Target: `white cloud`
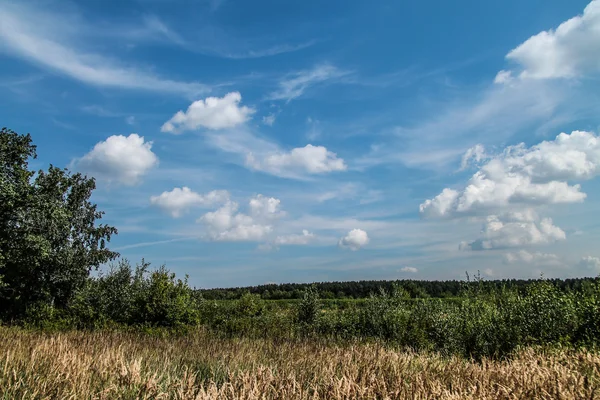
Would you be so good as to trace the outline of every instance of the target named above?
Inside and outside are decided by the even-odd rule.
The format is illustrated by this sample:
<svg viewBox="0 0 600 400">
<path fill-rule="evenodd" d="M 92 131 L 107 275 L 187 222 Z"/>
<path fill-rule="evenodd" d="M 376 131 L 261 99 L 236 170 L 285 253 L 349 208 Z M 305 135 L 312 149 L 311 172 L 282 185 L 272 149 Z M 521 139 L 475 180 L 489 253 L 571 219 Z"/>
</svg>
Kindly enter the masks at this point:
<svg viewBox="0 0 600 400">
<path fill-rule="evenodd" d="M 418 269 L 414 267 L 411 267 L 407 266 L 400 269 L 401 272 L 413 273 L 417 273 L 418 271 Z"/>
<path fill-rule="evenodd" d="M 543 31 L 531 37 L 507 54 L 506 59 L 518 63 L 522 68 L 518 77 L 536 79 L 561 78 L 571 78 L 580 76 L 588 72 L 597 72 L 600 68 L 598 60 L 600 56 L 600 0 L 593 0 L 585 8 L 583 14 L 572 18 L 560 24 L 556 30 Z"/>
<path fill-rule="evenodd" d="M 38 8 L 10 4 L 0 4 L 0 49 L 16 56 L 91 85 L 176 93 L 190 96 L 204 93 L 210 90 L 206 85 L 198 83 L 175 81 L 161 78 L 139 68 L 128 66 L 99 54 L 95 54 L 79 46 L 73 45 L 75 41 L 83 37 L 89 25 L 74 18 L 67 18 L 63 14 L 41 12 Z"/>
<path fill-rule="evenodd" d="M 600 274 L 600 258 L 591 256 L 586 256 L 582 257 L 578 264 L 578 266 L 590 271 L 591 271 L 596 274 Z"/>
<path fill-rule="evenodd" d="M 283 217 L 284 212 L 280 210 L 281 200 L 271 197 L 266 197 L 261 194 L 258 194 L 250 200 L 249 205 L 250 211 L 252 216 L 256 218 L 270 219 Z"/>
<path fill-rule="evenodd" d="M 314 146 L 309 144 L 304 147 L 292 149 L 290 152 L 280 152 L 267 154 L 259 158 L 251 153 L 247 155 L 246 161 L 248 166 L 254 169 L 271 173 L 275 175 L 284 175 L 288 172 L 303 172 L 311 174 L 319 174 L 337 171 L 345 171 L 347 167 L 343 159 L 337 157 L 337 155 L 326 148 L 322 146 Z"/>
<path fill-rule="evenodd" d="M 284 150 L 277 144 L 254 133 L 251 127 L 246 124 L 233 129 L 217 130 L 207 130 L 201 133 L 208 144 L 217 149 L 238 156 L 236 162 L 249 169 L 260 171 L 281 177 L 294 179 L 307 180 L 307 175 L 316 174 L 321 174 L 334 171 L 345 171 L 347 167 L 343 159 L 338 157 L 335 153 L 322 146 L 307 145 L 301 148 L 295 148 L 288 151 Z"/>
<path fill-rule="evenodd" d="M 262 120 L 263 124 L 269 126 L 273 126 L 274 123 L 276 119 L 276 115 L 272 114 L 270 114 L 266 116 L 263 116 Z"/>
<path fill-rule="evenodd" d="M 450 215 L 454 211 L 458 199 L 460 195 L 458 191 L 448 188 L 444 188 L 441 193 L 432 199 L 428 199 L 419 206 L 420 214 L 426 217 L 444 217 Z"/>
<path fill-rule="evenodd" d="M 513 78 L 512 75 L 512 71 L 502 70 L 497 73 L 497 74 L 494 80 L 495 85 L 496 84 L 505 84 L 511 82 Z"/>
<path fill-rule="evenodd" d="M 476 251 L 520 247 L 534 245 L 547 244 L 566 239 L 565 231 L 554 225 L 550 218 L 538 219 L 531 211 L 526 213 L 511 213 L 498 216 L 494 215 L 488 216 L 482 230 L 480 239 L 470 242 L 463 242 L 459 245 L 461 250 L 472 250 Z"/>
<path fill-rule="evenodd" d="M 483 145 L 477 144 L 466 151 L 462 158 L 461 162 L 461 166 L 460 170 L 465 170 L 471 165 L 479 165 L 480 162 L 485 160 L 489 158 L 487 154 Z"/>
<path fill-rule="evenodd" d="M 338 245 L 343 248 L 348 248 L 353 251 L 358 250 L 369 243 L 369 239 L 368 234 L 364 230 L 358 229 L 352 229 L 347 235 L 343 237 L 339 240 Z"/>
<path fill-rule="evenodd" d="M 301 235 L 296 234 L 284 236 L 277 236 L 273 243 L 276 245 L 306 245 L 315 239 L 315 235 L 307 230 L 303 230 Z"/>
<path fill-rule="evenodd" d="M 222 151 L 233 154 L 239 157 L 235 161 L 249 169 L 262 171 L 279 177 L 303 180 L 308 180 L 307 175 L 323 173 L 330 171 L 347 169 L 343 159 L 337 157 L 335 153 L 328 151 L 323 147 L 310 145 L 290 151 L 284 151 L 275 143 L 253 133 L 247 125 L 238 128 L 221 131 L 207 131 L 202 133 L 209 145 Z"/>
<path fill-rule="evenodd" d="M 518 264 L 520 263 L 538 265 L 562 265 L 563 263 L 557 255 L 553 254 L 537 252 L 531 252 L 524 250 L 519 250 L 518 252 L 508 253 L 504 255 L 504 262 L 508 264 Z"/>
<path fill-rule="evenodd" d="M 195 130 L 201 127 L 214 130 L 232 128 L 246 122 L 255 111 L 251 108 L 239 105 L 242 98 L 240 92 L 231 92 L 221 98 L 215 97 L 210 97 L 193 102 L 188 108 L 186 112 L 179 111 L 168 121 L 161 128 L 161 132 L 180 133 L 187 130 Z"/>
<path fill-rule="evenodd" d="M 347 71 L 343 71 L 332 65 L 326 64 L 316 66 L 310 70 L 305 70 L 290 74 L 279 82 L 279 88 L 268 96 L 268 99 L 275 100 L 284 100 L 289 101 L 299 97 L 311 86 L 334 79 L 338 79 L 349 74 Z"/>
<path fill-rule="evenodd" d="M 491 210 L 504 209 L 513 204 L 552 204 L 582 202 L 587 196 L 582 192 L 580 185 L 569 185 L 569 181 L 591 179 L 600 173 L 600 139 L 590 132 L 575 131 L 570 134 L 561 133 L 552 141 L 545 141 L 529 148 L 522 144 L 506 148 L 504 152 L 494 157 L 484 165 L 473 175 L 468 184 L 462 191 L 446 188 L 436 197 L 426 201 L 420 205 L 421 215 L 428 217 L 451 217 L 475 214 Z"/>
<path fill-rule="evenodd" d="M 135 118 L 135 116 L 127 116 L 125 120 L 127 124 L 132 125 L 134 125 L 136 121 Z"/>
<path fill-rule="evenodd" d="M 166 191 L 157 196 L 151 196 L 150 200 L 151 204 L 158 206 L 175 218 L 180 217 L 191 208 L 197 206 L 211 206 L 215 204 L 226 202 L 229 198 L 229 193 L 224 190 L 218 190 L 212 191 L 204 195 L 199 194 L 186 187 L 181 188 L 175 188 L 169 192 Z"/>
<path fill-rule="evenodd" d="M 238 212 L 239 207 L 237 203 L 232 201 L 227 201 L 224 206 L 213 212 L 209 212 L 203 215 L 198 221 L 204 223 L 208 230 L 209 237 L 214 240 L 221 241 L 258 241 L 262 240 L 273 231 L 272 221 L 282 215 L 279 208 L 280 200 L 272 198 L 267 198 L 261 195 L 258 195 L 251 199 L 249 207 L 252 215 L 248 215 Z"/>
<path fill-rule="evenodd" d="M 104 141 L 97 143 L 91 151 L 82 157 L 75 160 L 72 164 L 76 169 L 108 182 L 116 182 L 125 185 L 134 185 L 138 183 L 143 175 L 158 164 L 158 158 L 152 151 L 152 142 L 145 142 L 144 138 L 134 133 L 128 136 L 118 135 L 111 136 Z"/>
</svg>

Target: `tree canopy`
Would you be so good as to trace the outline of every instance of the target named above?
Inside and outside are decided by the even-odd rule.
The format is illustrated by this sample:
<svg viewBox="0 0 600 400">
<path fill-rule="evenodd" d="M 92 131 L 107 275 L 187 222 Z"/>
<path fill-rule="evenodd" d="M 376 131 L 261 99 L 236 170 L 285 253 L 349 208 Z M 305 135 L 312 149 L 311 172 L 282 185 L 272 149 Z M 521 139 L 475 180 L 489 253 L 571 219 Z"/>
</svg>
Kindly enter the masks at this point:
<svg viewBox="0 0 600 400">
<path fill-rule="evenodd" d="M 105 214 L 89 201 L 93 191 L 96 187 L 95 179 L 50 165 L 47 171 L 33 171 L 29 169 L 29 160 L 37 158 L 36 149 L 29 134 L 22 135 L 3 127 L 0 133 L 0 313 L 6 316 L 17 316 L 25 312 L 28 306 L 40 302 L 58 306 L 66 306 L 77 290 L 84 286 L 91 270 L 118 257 L 118 253 L 109 250 L 106 246 L 113 234 L 117 234 L 117 229 L 108 225 L 95 223 Z"/>
</svg>

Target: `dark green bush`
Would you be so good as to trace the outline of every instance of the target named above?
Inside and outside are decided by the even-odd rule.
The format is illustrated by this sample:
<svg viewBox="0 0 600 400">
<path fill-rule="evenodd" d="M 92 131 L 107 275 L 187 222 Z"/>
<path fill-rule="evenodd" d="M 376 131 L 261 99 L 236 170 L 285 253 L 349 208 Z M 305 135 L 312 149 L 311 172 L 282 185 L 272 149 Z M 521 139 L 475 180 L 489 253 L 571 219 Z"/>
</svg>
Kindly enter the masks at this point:
<svg viewBox="0 0 600 400">
<path fill-rule="evenodd" d="M 143 260 L 134 271 L 127 260 L 122 260 L 115 266 L 111 266 L 108 273 L 89 279 L 83 289 L 77 292 L 69 308 L 79 325 L 86 327 L 94 327 L 103 326 L 110 322 L 120 324 L 174 327 L 185 325 L 197 325 L 200 321 L 200 313 L 196 298 L 187 284 L 187 277 L 184 281 L 175 279 L 175 274 L 171 273 L 163 266 L 153 271 L 148 271 L 150 264 Z"/>
</svg>

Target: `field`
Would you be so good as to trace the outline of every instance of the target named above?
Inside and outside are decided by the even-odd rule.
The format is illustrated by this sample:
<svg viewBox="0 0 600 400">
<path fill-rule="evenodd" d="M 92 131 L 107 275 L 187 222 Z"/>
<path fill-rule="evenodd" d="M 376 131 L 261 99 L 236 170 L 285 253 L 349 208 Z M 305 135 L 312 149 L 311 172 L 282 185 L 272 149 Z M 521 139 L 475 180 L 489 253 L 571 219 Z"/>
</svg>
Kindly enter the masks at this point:
<svg viewBox="0 0 600 400">
<path fill-rule="evenodd" d="M 510 360 L 498 361 L 484 359 L 479 363 L 459 357 L 442 357 L 433 353 L 414 353 L 396 350 L 378 343 L 348 342 L 343 344 L 317 340 L 312 341 L 235 338 L 220 338 L 202 329 L 198 329 L 184 336 L 161 337 L 144 334 L 106 331 L 49 333 L 22 330 L 18 328 L 0 328 L 0 399 L 318 399 L 589 399 L 600 398 L 600 355 L 583 350 L 537 349 L 530 348 L 516 352 Z"/>
<path fill-rule="evenodd" d="M 561 399 L 600 399 L 600 280 L 591 280 L 572 290 L 545 280 L 530 282 L 523 290 L 502 287 L 486 289 L 482 281 L 464 288 L 457 297 L 415 298 L 398 285 L 360 299 L 322 298 L 316 287 L 307 287 L 298 298 L 271 300 L 246 291 L 229 300 L 207 299 L 163 268 L 150 272 L 123 263 L 106 275 L 88 279 L 67 304 L 60 306 L 43 301 L 28 304 L 21 313 L 9 309 L 0 325 L 0 399 Z"/>
</svg>

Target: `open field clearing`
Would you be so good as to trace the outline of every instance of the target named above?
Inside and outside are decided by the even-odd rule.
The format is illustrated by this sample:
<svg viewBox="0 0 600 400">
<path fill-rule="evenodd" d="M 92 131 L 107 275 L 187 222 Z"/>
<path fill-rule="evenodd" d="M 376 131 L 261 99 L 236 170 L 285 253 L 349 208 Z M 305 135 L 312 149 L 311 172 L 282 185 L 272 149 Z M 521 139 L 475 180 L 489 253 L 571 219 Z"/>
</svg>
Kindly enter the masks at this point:
<svg viewBox="0 0 600 400">
<path fill-rule="evenodd" d="M 311 342 L 238 339 L 221 339 L 200 330 L 186 336 L 162 338 L 134 333 L 112 332 L 91 332 L 43 333 L 11 328 L 0 328 L 0 399 L 324 399 L 585 399 L 600 398 L 600 354 L 581 350 L 521 350 L 509 361 L 491 361 L 473 362 L 460 358 L 444 358 L 434 354 L 418 354 L 396 351 L 377 344 L 354 344 L 336 345 L 318 341 Z"/>
</svg>

